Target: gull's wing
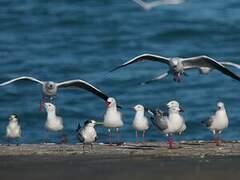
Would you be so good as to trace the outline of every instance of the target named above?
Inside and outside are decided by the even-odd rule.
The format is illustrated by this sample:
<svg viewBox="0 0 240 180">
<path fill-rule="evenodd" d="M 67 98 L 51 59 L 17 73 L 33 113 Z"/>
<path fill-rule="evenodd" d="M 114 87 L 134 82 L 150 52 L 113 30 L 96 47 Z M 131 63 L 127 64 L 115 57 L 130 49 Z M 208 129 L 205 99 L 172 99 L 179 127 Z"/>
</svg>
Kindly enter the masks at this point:
<svg viewBox="0 0 240 180">
<path fill-rule="evenodd" d="M 31 81 L 39 83 L 43 85 L 44 83 L 41 81 L 35 78 L 26 76 L 22 76 L 24 77 L 19 77 L 5 82 L 0 84 L 0 86 L 4 86 L 17 81 L 23 80 L 27 81 L 25 80 L 30 81 Z"/>
<path fill-rule="evenodd" d="M 82 136 L 83 131 L 82 133 L 83 129 L 81 127 L 77 132 L 77 137 L 79 141 L 83 143 L 85 141 L 83 135 Z"/>
<path fill-rule="evenodd" d="M 112 72 L 118 69 L 134 63 L 145 60 L 155 61 L 167 64 L 168 66 L 169 64 L 169 58 L 164 57 L 156 55 L 150 54 L 143 54 L 141 55 L 140 55 L 126 62 L 110 71 L 111 72 Z"/>
<path fill-rule="evenodd" d="M 184 2 L 184 0 L 158 0 L 150 2 L 145 2 L 142 0 L 132 0 L 134 1 L 146 10 L 148 10 L 158 6 L 170 4 L 172 5 L 176 4 L 180 4 Z"/>
<path fill-rule="evenodd" d="M 151 9 L 151 7 L 147 5 L 148 4 L 141 0 L 132 0 L 135 2 L 139 5 L 146 10 L 147 10 Z"/>
<path fill-rule="evenodd" d="M 197 56 L 199 57 L 186 58 L 182 60 L 183 66 L 184 64 L 184 69 L 187 68 L 195 68 L 208 67 L 210 68 L 219 70 L 219 71 L 228 76 L 229 76 L 234 79 L 240 81 L 240 77 L 225 67 L 219 62 L 207 56 Z"/>
<path fill-rule="evenodd" d="M 146 111 L 155 117 L 152 117 L 150 118 L 153 125 L 157 127 L 158 129 L 162 131 L 168 128 L 167 122 L 166 119 L 168 117 L 164 116 L 164 113 L 157 109 L 155 110 L 148 109 L 148 111 Z"/>
<path fill-rule="evenodd" d="M 238 64 L 230 62 L 220 62 L 222 65 L 227 66 L 232 66 L 237 68 L 240 69 L 240 64 Z"/>
<path fill-rule="evenodd" d="M 169 72 L 168 72 L 161 74 L 161 75 L 154 78 L 150 80 L 146 81 L 140 84 L 142 85 L 150 83 L 155 81 L 160 80 L 169 75 Z"/>
<path fill-rule="evenodd" d="M 71 81 L 60 82 L 62 83 L 57 83 L 57 87 L 60 88 L 80 88 L 91 92 L 97 96 L 105 100 L 105 102 L 108 98 L 108 96 L 106 95 L 101 91 L 100 90 L 89 83 L 85 81 L 81 80 L 69 80 Z"/>
<path fill-rule="evenodd" d="M 212 124 L 215 117 L 213 116 L 212 116 L 208 119 L 200 122 L 206 125 L 206 127 L 210 127 Z"/>
</svg>

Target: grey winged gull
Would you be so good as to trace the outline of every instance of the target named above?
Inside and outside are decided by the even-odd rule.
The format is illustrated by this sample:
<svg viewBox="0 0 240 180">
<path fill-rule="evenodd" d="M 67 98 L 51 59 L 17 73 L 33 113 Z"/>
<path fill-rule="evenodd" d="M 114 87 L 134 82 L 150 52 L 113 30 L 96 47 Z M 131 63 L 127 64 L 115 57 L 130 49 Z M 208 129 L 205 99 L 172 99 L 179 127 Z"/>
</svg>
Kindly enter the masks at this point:
<svg viewBox="0 0 240 180">
<path fill-rule="evenodd" d="M 228 117 L 225 108 L 224 103 L 220 102 L 217 103 L 217 108 L 215 114 L 208 119 L 204 121 L 201 122 L 206 125 L 211 132 L 213 133 L 215 142 L 218 147 L 220 144 L 220 140 L 219 136 L 226 127 L 227 129 L 229 122 Z"/>
<path fill-rule="evenodd" d="M 19 77 L 5 82 L 0 84 L 0 87 L 13 83 L 19 81 L 29 81 L 37 83 L 41 85 L 42 87 L 42 91 L 43 95 L 40 107 L 40 109 L 41 111 L 42 107 L 46 100 L 46 97 L 49 97 L 50 101 L 50 103 L 54 96 L 56 96 L 58 89 L 67 88 L 78 88 L 86 90 L 91 92 L 97 96 L 101 98 L 105 101 L 108 99 L 108 96 L 106 95 L 100 90 L 91 84 L 83 80 L 78 79 L 74 80 L 71 80 L 58 83 L 51 81 L 41 81 L 35 78 L 26 76 L 22 76 L 24 77 Z"/>
<path fill-rule="evenodd" d="M 175 148 L 173 145 L 173 141 L 172 136 L 175 134 L 180 134 L 180 135 L 185 131 L 186 127 L 185 121 L 183 117 L 182 117 L 180 113 L 182 110 L 180 107 L 178 102 L 176 101 L 171 101 L 167 104 L 168 108 L 168 113 L 164 113 L 164 112 L 158 109 L 153 110 L 149 109 L 148 108 L 148 112 L 152 115 L 151 120 L 154 125 L 159 129 L 161 133 L 165 134 L 168 138 L 169 149 L 171 149 Z"/>
<path fill-rule="evenodd" d="M 174 75 L 173 76 L 173 80 L 177 82 L 181 81 L 180 77 L 182 76 L 180 75 L 186 75 L 185 71 L 192 69 L 207 68 L 215 69 L 219 71 L 225 75 L 230 77 L 233 79 L 240 81 L 240 77 L 228 69 L 223 65 L 219 62 L 207 56 L 199 56 L 187 58 L 181 58 L 177 57 L 169 58 L 152 54 L 142 54 L 118 66 L 110 71 L 111 72 L 112 72 L 118 69 L 140 61 L 148 60 L 163 63 L 167 65 L 168 65 L 169 70 L 160 76 L 153 79 L 153 80 L 162 79 L 170 74 Z"/>
</svg>

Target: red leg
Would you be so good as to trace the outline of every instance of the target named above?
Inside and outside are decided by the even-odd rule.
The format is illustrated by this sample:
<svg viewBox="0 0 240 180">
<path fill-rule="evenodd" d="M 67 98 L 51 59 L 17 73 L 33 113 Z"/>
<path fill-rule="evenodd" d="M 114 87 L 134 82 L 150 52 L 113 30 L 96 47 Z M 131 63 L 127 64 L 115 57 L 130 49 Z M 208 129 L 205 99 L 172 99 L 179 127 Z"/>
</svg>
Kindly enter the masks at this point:
<svg viewBox="0 0 240 180">
<path fill-rule="evenodd" d="M 168 139 L 169 149 L 174 149 L 172 136 L 169 136 Z"/>
<path fill-rule="evenodd" d="M 214 140 L 216 144 L 216 146 L 220 146 L 221 145 L 219 135 L 219 133 L 216 133 L 214 136 Z"/>
<path fill-rule="evenodd" d="M 135 133 L 136 131 L 135 137 L 136 135 L 136 144 L 138 144 L 138 131 L 136 129 Z"/>
<path fill-rule="evenodd" d="M 43 95 L 40 102 L 39 108 L 39 112 L 42 112 L 43 107 L 46 100 L 44 95 Z"/>
<path fill-rule="evenodd" d="M 144 144 L 145 135 L 145 131 L 143 129 L 142 134 L 142 144 Z"/>
</svg>

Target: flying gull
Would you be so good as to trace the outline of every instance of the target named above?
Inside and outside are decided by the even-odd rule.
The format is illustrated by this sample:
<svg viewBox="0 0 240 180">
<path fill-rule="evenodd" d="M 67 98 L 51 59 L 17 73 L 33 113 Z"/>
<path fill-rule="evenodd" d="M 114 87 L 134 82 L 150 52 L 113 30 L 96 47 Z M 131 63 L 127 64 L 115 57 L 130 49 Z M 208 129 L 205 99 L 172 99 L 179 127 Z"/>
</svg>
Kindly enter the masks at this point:
<svg viewBox="0 0 240 180">
<path fill-rule="evenodd" d="M 66 81 L 58 83 L 56 83 L 52 81 L 41 81 L 35 78 L 26 76 L 22 76 L 24 77 L 19 77 L 6 82 L 0 84 L 0 87 L 3 86 L 19 81 L 29 81 L 37 83 L 41 85 L 42 86 L 42 90 L 43 96 L 41 102 L 40 109 L 41 111 L 42 107 L 46 100 L 46 96 L 47 97 L 50 99 L 50 103 L 55 95 L 56 96 L 58 88 L 78 88 L 86 90 L 92 92 L 92 93 L 106 101 L 108 98 L 108 96 L 106 95 L 100 90 L 89 83 L 85 81 L 79 79 Z"/>
<path fill-rule="evenodd" d="M 215 60 L 207 56 L 199 56 L 187 58 L 181 58 L 177 57 L 169 58 L 152 54 L 143 54 L 141 55 L 136 57 L 122 64 L 110 71 L 111 72 L 112 72 L 118 69 L 129 65 L 137 62 L 147 60 L 159 62 L 168 65 L 169 69 L 169 70 L 160 76 L 155 78 L 151 80 L 150 81 L 162 79 L 170 74 L 174 75 L 173 76 L 173 80 L 177 82 L 181 81 L 180 77 L 182 76 L 180 75 L 186 75 L 185 71 L 188 70 L 192 69 L 207 68 L 215 69 L 232 78 L 236 80 L 240 81 L 240 77 L 228 69 L 223 65 Z"/>
<path fill-rule="evenodd" d="M 104 121 L 103 125 L 108 129 L 109 137 L 109 145 L 112 145 L 112 136 L 111 129 L 115 128 L 117 133 L 117 139 L 118 143 L 120 143 L 119 130 L 123 125 L 122 117 L 121 113 L 117 110 L 117 104 L 115 99 L 111 97 L 109 97 L 106 102 L 107 109 L 104 115 Z"/>
<path fill-rule="evenodd" d="M 9 122 L 6 128 L 6 136 L 8 143 L 9 146 L 10 139 L 16 139 L 18 140 L 21 136 L 21 128 L 18 121 L 17 117 L 18 116 L 14 114 L 9 117 Z M 16 144 L 19 145 L 19 143 Z"/>
<path fill-rule="evenodd" d="M 209 118 L 208 120 L 202 121 L 203 125 L 204 123 L 214 135 L 214 139 L 217 146 L 221 145 L 220 144 L 220 141 L 219 136 L 224 129 L 228 127 L 229 122 L 228 118 L 224 105 L 224 103 L 220 102 L 218 102 L 217 105 L 217 109 L 214 115 Z"/>
<path fill-rule="evenodd" d="M 99 124 L 103 124 L 101 123 L 99 123 L 93 120 L 89 120 L 85 121 L 84 125 L 82 128 L 80 124 L 78 124 L 78 126 L 76 130 L 77 132 L 77 137 L 80 142 L 83 143 L 83 151 L 85 151 L 85 144 L 90 144 L 91 146 L 91 151 L 93 148 L 92 142 L 93 143 L 97 141 L 97 133 L 95 129 L 95 125 Z"/>
<path fill-rule="evenodd" d="M 132 0 L 135 2 L 143 8 L 143 9 L 148 10 L 149 10 L 156 7 L 163 5 L 175 5 L 180 4 L 184 2 L 184 0 L 160 0 L 149 2 L 145 2 L 142 0 Z"/>
<path fill-rule="evenodd" d="M 171 101 L 167 104 L 169 111 L 168 109 L 168 113 L 165 113 L 159 110 L 160 109 L 153 110 L 149 109 L 148 112 L 154 117 L 151 117 L 151 120 L 154 125 L 161 131 L 161 133 L 165 134 L 168 138 L 169 149 L 173 149 L 174 148 L 173 144 L 173 140 L 172 138 L 173 134 L 177 134 L 181 135 L 185 130 L 186 129 L 186 125 L 184 120 L 180 113 L 182 110 L 180 107 L 178 102 L 176 101 Z"/>
<path fill-rule="evenodd" d="M 134 108 L 134 109 L 136 112 L 133 120 L 133 124 L 132 125 L 135 130 L 136 136 L 136 144 L 138 144 L 138 131 L 142 131 L 142 144 L 144 144 L 144 141 L 145 131 L 148 130 L 149 126 L 148 119 L 144 116 L 144 112 L 145 108 L 141 105 L 136 105 Z"/>
</svg>

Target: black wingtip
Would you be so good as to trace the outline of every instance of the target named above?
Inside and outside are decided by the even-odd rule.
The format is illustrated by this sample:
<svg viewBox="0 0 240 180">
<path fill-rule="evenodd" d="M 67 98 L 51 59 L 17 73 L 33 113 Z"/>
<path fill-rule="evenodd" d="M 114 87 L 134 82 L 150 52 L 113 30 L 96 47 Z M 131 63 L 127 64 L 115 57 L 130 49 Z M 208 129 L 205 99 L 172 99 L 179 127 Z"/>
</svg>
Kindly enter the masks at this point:
<svg viewBox="0 0 240 180">
<path fill-rule="evenodd" d="M 118 67 L 120 66 L 116 67 L 109 71 L 109 73 L 111 73 L 115 71 L 121 67 Z"/>
<path fill-rule="evenodd" d="M 76 132 L 78 132 L 81 128 L 80 122 L 77 127 Z"/>
<path fill-rule="evenodd" d="M 204 124 L 206 124 L 206 120 L 202 120 L 201 123 L 202 124 L 206 125 Z"/>
</svg>

